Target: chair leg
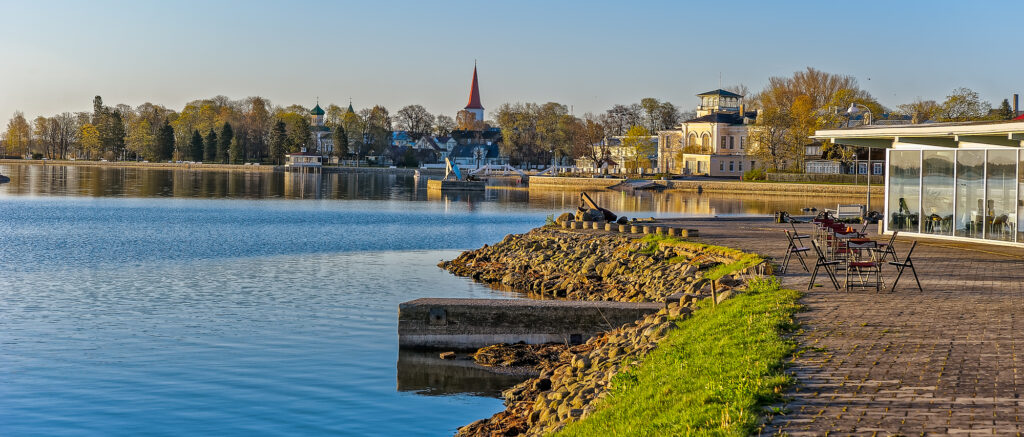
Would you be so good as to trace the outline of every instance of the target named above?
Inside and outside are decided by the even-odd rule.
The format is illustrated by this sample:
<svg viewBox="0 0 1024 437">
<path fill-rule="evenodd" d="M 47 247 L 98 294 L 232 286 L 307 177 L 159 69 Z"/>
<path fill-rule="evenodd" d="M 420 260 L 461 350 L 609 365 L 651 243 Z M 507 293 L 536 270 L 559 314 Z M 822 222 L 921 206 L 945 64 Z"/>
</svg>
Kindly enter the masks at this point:
<svg viewBox="0 0 1024 437">
<path fill-rule="evenodd" d="M 796 256 L 806 272 L 810 272 L 805 261 L 800 252 L 796 252 Z"/>
<path fill-rule="evenodd" d="M 791 250 L 787 249 L 786 256 L 785 254 L 783 265 L 781 271 L 782 275 L 786 273 L 788 269 L 788 262 L 790 261 L 791 255 L 792 254 Z"/>
<path fill-rule="evenodd" d="M 904 268 L 904 267 L 900 266 L 896 266 L 898 271 L 898 274 L 896 278 L 893 282 L 890 292 L 893 292 L 903 272 Z"/>
<path fill-rule="evenodd" d="M 835 274 L 830 267 L 826 265 L 827 266 L 824 266 L 825 269 L 827 274 L 829 275 L 830 279 L 833 284 L 835 289 L 838 291 L 840 288 L 838 280 L 835 275 Z"/>
<path fill-rule="evenodd" d="M 923 292 L 923 289 L 918 278 L 918 275 L 916 274 L 916 270 L 913 265 L 912 262 L 908 262 L 908 265 L 911 269 L 920 292 L 924 293 Z"/>
<path fill-rule="evenodd" d="M 820 265 L 816 265 L 814 270 L 813 271 L 808 285 L 807 290 L 811 290 L 813 287 L 816 276 L 820 267 Z"/>
</svg>

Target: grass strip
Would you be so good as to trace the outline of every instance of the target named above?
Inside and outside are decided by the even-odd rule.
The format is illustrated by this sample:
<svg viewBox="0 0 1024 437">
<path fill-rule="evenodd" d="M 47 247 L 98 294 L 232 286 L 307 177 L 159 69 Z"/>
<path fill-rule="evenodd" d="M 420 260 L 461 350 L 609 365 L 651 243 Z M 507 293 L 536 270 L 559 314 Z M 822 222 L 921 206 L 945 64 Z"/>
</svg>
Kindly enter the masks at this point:
<svg viewBox="0 0 1024 437">
<path fill-rule="evenodd" d="M 742 436 L 755 432 L 764 413 L 764 406 L 777 400 L 782 389 L 791 380 L 784 372 L 783 360 L 795 350 L 795 343 L 783 338 L 783 334 L 795 329 L 794 314 L 798 309 L 799 291 L 780 289 L 777 279 L 771 278 L 751 281 L 750 290 L 724 302 L 716 308 L 703 308 L 681 323 L 644 359 L 613 377 L 610 394 L 587 419 L 569 425 L 557 434 L 563 436 L 625 435 L 634 436 L 704 435 L 713 436 Z"/>
<path fill-rule="evenodd" d="M 748 253 L 735 249 L 687 241 L 675 237 L 652 234 L 640 239 L 648 245 L 639 251 L 643 253 L 655 253 L 661 245 L 674 246 L 693 252 L 702 252 L 726 257 L 735 260 L 729 263 L 721 264 L 707 270 L 703 275 L 706 279 L 715 280 L 737 271 L 754 266 L 762 262 L 764 258 L 756 254 Z M 668 260 L 669 263 L 690 261 L 690 257 L 680 256 Z"/>
</svg>

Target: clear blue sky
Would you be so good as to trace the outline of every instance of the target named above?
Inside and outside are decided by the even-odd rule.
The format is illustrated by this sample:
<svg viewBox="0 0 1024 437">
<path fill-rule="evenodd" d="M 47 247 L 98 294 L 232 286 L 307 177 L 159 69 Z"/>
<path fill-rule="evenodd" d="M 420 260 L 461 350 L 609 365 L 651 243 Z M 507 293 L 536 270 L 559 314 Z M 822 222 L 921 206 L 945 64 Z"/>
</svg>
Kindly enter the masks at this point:
<svg viewBox="0 0 1024 437">
<path fill-rule="evenodd" d="M 315 99 L 344 106 L 350 96 L 357 108 L 382 103 L 393 112 L 407 104 L 420 103 L 432 112 L 452 115 L 465 105 L 474 58 L 479 62 L 482 103 L 488 111 L 507 101 L 555 101 L 573 106 L 575 114 L 603 110 L 615 103 L 631 103 L 649 95 L 690 109 L 697 103 L 694 94 L 719 87 L 719 74 L 724 85 L 743 83 L 756 92 L 774 75 L 788 75 L 807 66 L 853 76 L 884 105 L 893 106 L 919 98 L 942 100 L 954 87 L 970 87 L 995 104 L 1015 92 L 1024 93 L 1020 79 L 1024 65 L 1019 34 L 1024 1 L 811 1 L 789 2 L 743 1 L 703 2 L 603 1 L 361 1 L 357 2 L 149 1 L 53 1 L 45 2 L 0 0 L 0 121 L 19 109 L 31 116 L 90 110 L 91 97 L 100 94 L 107 104 L 155 102 L 179 110 L 186 101 L 222 94 L 236 99 L 259 94 L 280 105 L 296 103 L 311 106 Z"/>
</svg>

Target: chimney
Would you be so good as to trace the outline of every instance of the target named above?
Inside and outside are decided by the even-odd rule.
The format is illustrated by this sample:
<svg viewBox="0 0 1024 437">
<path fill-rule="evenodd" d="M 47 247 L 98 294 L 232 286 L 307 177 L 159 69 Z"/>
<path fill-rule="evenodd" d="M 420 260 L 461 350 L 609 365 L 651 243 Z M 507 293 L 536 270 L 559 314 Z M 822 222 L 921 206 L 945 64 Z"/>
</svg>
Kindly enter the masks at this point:
<svg viewBox="0 0 1024 437">
<path fill-rule="evenodd" d="M 1013 96 L 1013 105 L 1014 117 L 1018 116 L 1019 115 L 1018 108 L 1019 99 L 1019 95 L 1015 93 Z"/>
</svg>

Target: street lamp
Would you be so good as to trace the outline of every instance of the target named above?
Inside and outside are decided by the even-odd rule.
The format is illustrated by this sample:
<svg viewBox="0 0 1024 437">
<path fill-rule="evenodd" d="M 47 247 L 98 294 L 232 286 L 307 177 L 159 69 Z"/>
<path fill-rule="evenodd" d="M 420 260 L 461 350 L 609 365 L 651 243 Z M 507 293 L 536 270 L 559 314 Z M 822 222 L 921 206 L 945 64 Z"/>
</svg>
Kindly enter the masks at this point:
<svg viewBox="0 0 1024 437">
<path fill-rule="evenodd" d="M 870 109 L 865 105 L 854 102 L 853 101 L 846 112 L 848 116 L 848 126 L 853 116 L 861 112 L 861 107 L 866 113 L 864 116 L 864 125 L 870 125 L 872 113 Z M 871 211 L 871 180 L 872 172 L 871 151 L 870 147 L 865 147 L 867 150 L 867 179 L 867 184 L 866 205 L 865 214 Z M 859 164 L 855 159 L 856 173 L 854 174 L 859 174 Z"/>
</svg>

